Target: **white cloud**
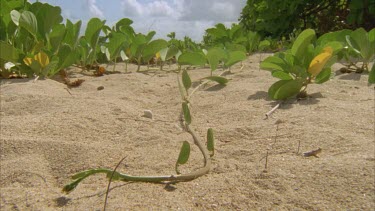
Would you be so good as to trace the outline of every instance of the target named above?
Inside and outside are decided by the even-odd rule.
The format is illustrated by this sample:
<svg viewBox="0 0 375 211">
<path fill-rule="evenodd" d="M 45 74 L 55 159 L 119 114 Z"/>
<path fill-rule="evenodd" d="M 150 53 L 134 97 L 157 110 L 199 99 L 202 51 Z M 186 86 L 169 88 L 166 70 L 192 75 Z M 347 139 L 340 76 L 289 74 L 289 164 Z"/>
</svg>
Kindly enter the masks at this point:
<svg viewBox="0 0 375 211">
<path fill-rule="evenodd" d="M 186 36 L 188 36 L 197 41 L 201 41 L 206 29 L 212 27 L 217 23 L 221 22 L 228 26 L 233 22 L 237 22 L 241 12 L 246 3 L 246 0 L 236 0 L 232 1 L 224 0 L 122 0 L 121 4 L 124 16 L 134 20 L 133 26 L 135 30 L 144 33 L 146 33 L 151 30 L 155 30 L 157 33 L 155 37 L 161 37 L 165 38 L 168 33 L 172 32 L 176 32 L 176 37 L 180 39 Z"/>
<path fill-rule="evenodd" d="M 163 0 L 154 1 L 146 3 L 142 3 L 136 0 L 124 0 L 121 2 L 123 9 L 124 13 L 127 17 L 131 17 L 135 18 L 140 17 L 172 17 L 177 16 L 178 12 L 174 6 L 176 6 L 174 3 L 170 4 L 167 2 Z"/>
<path fill-rule="evenodd" d="M 98 7 L 96 4 L 96 0 L 86 0 L 86 5 L 87 5 L 89 9 L 90 15 L 95 17 L 104 18 L 104 14 L 103 13 Z"/>
</svg>

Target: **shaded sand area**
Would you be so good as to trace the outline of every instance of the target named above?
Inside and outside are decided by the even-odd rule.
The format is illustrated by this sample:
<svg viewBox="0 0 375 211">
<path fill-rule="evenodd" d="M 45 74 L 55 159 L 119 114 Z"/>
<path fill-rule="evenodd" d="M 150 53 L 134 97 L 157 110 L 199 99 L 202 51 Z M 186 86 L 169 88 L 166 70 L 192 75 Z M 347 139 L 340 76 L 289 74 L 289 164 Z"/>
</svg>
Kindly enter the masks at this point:
<svg viewBox="0 0 375 211">
<path fill-rule="evenodd" d="M 375 207 L 374 166 L 375 162 L 374 129 L 374 87 L 367 85 L 368 75 L 342 74 L 321 85 L 309 85 L 307 90 L 311 97 L 305 100 L 288 101 L 268 119 L 264 119 L 265 115 L 276 103 L 267 97 L 267 89 L 275 80 L 268 71 L 259 70 L 259 55 L 253 55 L 242 64 L 235 65 L 227 76 L 231 81 L 225 87 L 211 83 L 196 92 L 191 101 L 193 119 L 192 126 L 203 139 L 209 127 L 215 130 L 215 152 L 210 173 L 192 181 L 168 186 L 161 184 L 113 182 L 108 201 L 108 210 L 148 210 L 152 208 L 158 210 L 205 210 L 209 209 L 228 210 L 276 209 L 281 210 L 370 210 Z M 114 168 L 123 156 L 128 156 L 118 170 L 134 175 L 174 175 L 174 167 L 182 142 L 186 140 L 192 142 L 192 154 L 187 164 L 180 168 L 184 172 L 200 167 L 203 162 L 202 156 L 189 135 L 183 132 L 179 126 L 180 98 L 175 73 L 164 71 L 135 72 L 135 66 L 130 65 L 131 72 L 92 77 L 74 73 L 71 77 L 86 80 L 81 86 L 67 90 L 66 84 L 50 79 L 36 81 L 24 79 L 1 80 L 1 145 L 0 210 L 102 210 L 107 184 L 106 175 L 99 175 L 88 178 L 71 193 L 67 195 L 61 192 L 63 186 L 69 182 L 72 174 L 86 169 L 99 167 Z M 189 70 L 193 81 L 209 75 L 210 69 Z M 301 153 L 319 148 L 323 149 L 318 157 L 304 157 Z M 152 110 L 154 120 L 142 117 L 144 110 Z M 116 70 L 123 71 L 124 65 L 119 63 Z M 267 169 L 265 172 L 265 156 L 268 150 Z M 98 86 L 103 86 L 104 90 L 98 90 Z"/>
</svg>

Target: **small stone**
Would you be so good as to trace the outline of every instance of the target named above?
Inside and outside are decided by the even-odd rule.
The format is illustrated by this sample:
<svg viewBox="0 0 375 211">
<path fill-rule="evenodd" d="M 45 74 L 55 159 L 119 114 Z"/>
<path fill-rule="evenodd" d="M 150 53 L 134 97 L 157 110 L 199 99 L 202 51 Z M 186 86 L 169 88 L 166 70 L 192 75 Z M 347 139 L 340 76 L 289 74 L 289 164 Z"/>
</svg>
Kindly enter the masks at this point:
<svg viewBox="0 0 375 211">
<path fill-rule="evenodd" d="M 97 87 L 97 90 L 99 91 L 104 89 L 104 86 L 101 86 Z"/>
<path fill-rule="evenodd" d="M 144 115 L 142 116 L 150 119 L 153 119 L 153 112 L 152 114 L 151 110 L 144 110 Z"/>
</svg>

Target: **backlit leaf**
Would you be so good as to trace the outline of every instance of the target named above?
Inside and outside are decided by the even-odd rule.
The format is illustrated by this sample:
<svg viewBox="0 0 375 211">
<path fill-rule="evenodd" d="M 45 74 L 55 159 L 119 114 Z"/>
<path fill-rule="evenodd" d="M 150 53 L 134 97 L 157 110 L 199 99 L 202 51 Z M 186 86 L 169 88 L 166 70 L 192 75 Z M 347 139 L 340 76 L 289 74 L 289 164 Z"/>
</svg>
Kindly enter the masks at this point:
<svg viewBox="0 0 375 211">
<path fill-rule="evenodd" d="M 219 48 L 215 47 L 217 48 L 212 48 L 207 51 L 207 55 L 206 56 L 209 64 L 212 71 L 216 70 L 218 65 L 220 61 L 222 61 L 227 58 L 227 55 L 223 49 Z"/>
<path fill-rule="evenodd" d="M 190 77 L 185 69 L 184 71 L 183 69 L 182 76 L 182 80 L 184 87 L 186 91 L 191 87 L 191 81 Z"/>
<path fill-rule="evenodd" d="M 193 52 L 183 52 L 178 58 L 178 64 L 181 65 L 190 65 L 203 66 L 205 63 L 206 65 L 206 59 L 203 53 Z"/>
</svg>

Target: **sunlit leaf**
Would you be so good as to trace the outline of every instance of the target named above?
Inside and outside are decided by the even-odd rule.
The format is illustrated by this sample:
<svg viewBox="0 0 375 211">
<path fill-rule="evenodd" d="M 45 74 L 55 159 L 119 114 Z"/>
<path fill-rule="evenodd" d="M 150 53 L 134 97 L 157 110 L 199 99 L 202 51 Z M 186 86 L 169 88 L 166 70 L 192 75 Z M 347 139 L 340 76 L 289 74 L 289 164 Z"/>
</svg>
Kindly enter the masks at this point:
<svg viewBox="0 0 375 211">
<path fill-rule="evenodd" d="M 185 141 L 184 140 L 182 147 L 181 147 L 178 159 L 176 163 L 176 170 L 177 174 L 181 174 L 180 173 L 178 169 L 178 166 L 181 165 L 185 164 L 188 160 L 190 155 L 190 146 L 189 142 Z"/>
<path fill-rule="evenodd" d="M 216 82 L 222 85 L 226 85 L 229 81 L 227 78 L 219 76 L 211 76 L 203 78 L 205 79 Z"/>
<path fill-rule="evenodd" d="M 210 127 L 207 131 L 207 149 L 210 153 L 211 158 L 213 155 L 214 157 L 214 138 L 213 129 L 211 128 Z"/>
<path fill-rule="evenodd" d="M 276 100 L 283 100 L 292 97 L 300 92 L 301 88 L 302 88 L 303 84 L 300 80 L 280 80 L 272 85 L 269 89 L 268 92 L 269 97 Z"/>
<path fill-rule="evenodd" d="M 311 29 L 307 29 L 302 32 L 298 36 L 293 44 L 291 51 L 292 54 L 300 60 L 302 61 L 304 56 L 304 54 L 308 46 L 311 42 L 311 41 L 315 36 L 315 31 Z"/>
<path fill-rule="evenodd" d="M 183 101 L 182 106 L 184 117 L 184 119 L 187 125 L 190 125 L 191 123 L 191 117 L 189 108 L 188 103 L 184 102 Z"/>
<path fill-rule="evenodd" d="M 332 48 L 328 46 L 323 49 L 323 52 L 316 56 L 311 62 L 309 66 L 308 71 L 312 76 L 313 77 L 317 76 L 324 67 L 329 59 L 332 57 L 333 50 Z"/>
</svg>

